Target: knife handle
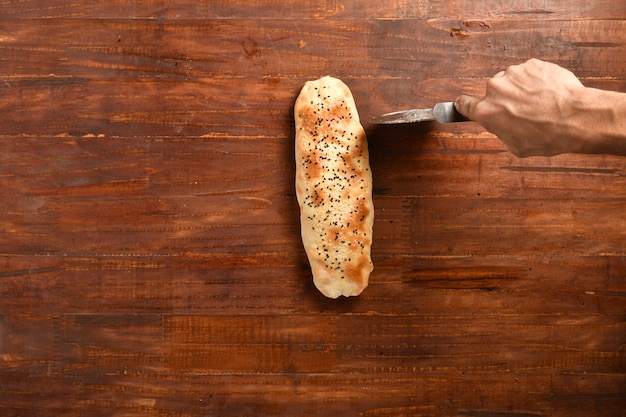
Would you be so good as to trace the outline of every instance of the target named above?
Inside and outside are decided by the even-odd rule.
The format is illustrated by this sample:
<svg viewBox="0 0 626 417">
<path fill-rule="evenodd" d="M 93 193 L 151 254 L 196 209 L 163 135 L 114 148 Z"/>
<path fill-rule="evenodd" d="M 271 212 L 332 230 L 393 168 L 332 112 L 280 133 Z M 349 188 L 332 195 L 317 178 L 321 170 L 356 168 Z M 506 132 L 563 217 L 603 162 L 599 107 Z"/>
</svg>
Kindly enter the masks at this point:
<svg viewBox="0 0 626 417">
<path fill-rule="evenodd" d="M 469 119 L 464 116 L 456 110 L 453 102 L 442 102 L 435 105 L 433 109 L 434 116 L 437 121 L 441 123 L 445 123 L 460 122 L 469 121 Z"/>
</svg>

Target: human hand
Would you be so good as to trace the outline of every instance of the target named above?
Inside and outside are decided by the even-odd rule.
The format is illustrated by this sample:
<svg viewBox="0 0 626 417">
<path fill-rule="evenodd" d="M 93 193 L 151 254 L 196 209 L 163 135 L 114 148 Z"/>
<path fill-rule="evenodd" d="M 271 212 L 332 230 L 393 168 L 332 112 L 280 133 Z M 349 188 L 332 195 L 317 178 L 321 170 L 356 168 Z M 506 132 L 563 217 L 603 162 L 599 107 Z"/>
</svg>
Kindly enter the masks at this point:
<svg viewBox="0 0 626 417">
<path fill-rule="evenodd" d="M 514 154 L 521 157 L 536 155 L 548 156 L 568 152 L 577 152 L 584 151 L 584 142 L 575 140 L 580 134 L 579 122 L 576 118 L 583 109 L 581 103 L 586 89 L 573 73 L 555 64 L 535 59 L 531 59 L 523 64 L 512 66 L 497 74 L 487 82 L 485 97 L 479 98 L 463 95 L 457 98 L 455 105 L 458 111 L 470 119 L 480 124 L 487 130 L 497 135 Z"/>
</svg>

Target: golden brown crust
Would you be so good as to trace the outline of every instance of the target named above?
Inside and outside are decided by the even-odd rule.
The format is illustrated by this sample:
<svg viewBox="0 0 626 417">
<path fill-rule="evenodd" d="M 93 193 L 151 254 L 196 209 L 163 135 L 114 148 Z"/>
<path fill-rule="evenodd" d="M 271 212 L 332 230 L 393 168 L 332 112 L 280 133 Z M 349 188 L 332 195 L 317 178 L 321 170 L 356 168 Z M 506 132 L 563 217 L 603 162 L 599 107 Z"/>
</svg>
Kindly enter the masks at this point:
<svg viewBox="0 0 626 417">
<path fill-rule="evenodd" d="M 359 295 L 367 285 L 373 266 L 370 256 L 374 213 L 372 198 L 372 180 L 366 136 L 360 122 L 353 96 L 347 86 L 339 80 L 330 76 L 306 83 L 296 101 L 294 111 L 296 130 L 296 191 L 301 213 L 301 231 L 303 243 L 311 266 L 315 285 L 326 297 L 350 296 Z"/>
</svg>

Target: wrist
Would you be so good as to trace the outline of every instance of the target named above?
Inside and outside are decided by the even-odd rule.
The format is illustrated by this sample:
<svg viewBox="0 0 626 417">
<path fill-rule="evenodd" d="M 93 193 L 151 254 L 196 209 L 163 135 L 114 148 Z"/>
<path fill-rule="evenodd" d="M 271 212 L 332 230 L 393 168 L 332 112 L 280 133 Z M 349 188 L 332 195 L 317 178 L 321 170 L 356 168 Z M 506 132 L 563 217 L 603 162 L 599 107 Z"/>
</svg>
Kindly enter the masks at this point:
<svg viewBox="0 0 626 417">
<path fill-rule="evenodd" d="M 576 110 L 573 115 L 577 132 L 572 132 L 572 138 L 578 138 L 580 146 L 575 151 L 581 153 L 601 153 L 626 155 L 626 94 L 617 92 L 601 90 L 593 88 L 585 88 L 577 94 L 575 106 Z"/>
</svg>

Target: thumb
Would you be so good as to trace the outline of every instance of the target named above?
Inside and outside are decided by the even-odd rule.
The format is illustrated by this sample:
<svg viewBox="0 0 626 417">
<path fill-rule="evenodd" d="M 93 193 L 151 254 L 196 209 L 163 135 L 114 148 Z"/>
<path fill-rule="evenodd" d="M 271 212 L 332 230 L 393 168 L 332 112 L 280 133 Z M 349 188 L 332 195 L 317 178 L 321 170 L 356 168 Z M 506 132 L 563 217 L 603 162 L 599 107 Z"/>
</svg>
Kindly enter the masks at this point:
<svg viewBox="0 0 626 417">
<path fill-rule="evenodd" d="M 460 95 L 454 102 L 455 107 L 457 111 L 469 119 L 474 121 L 474 113 L 475 105 L 481 100 L 474 97 L 469 96 L 465 95 Z"/>
</svg>

